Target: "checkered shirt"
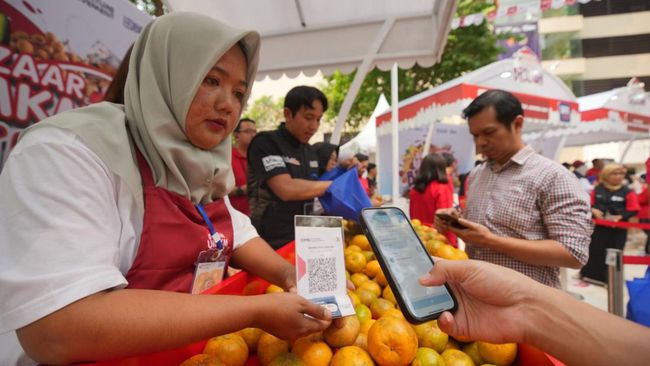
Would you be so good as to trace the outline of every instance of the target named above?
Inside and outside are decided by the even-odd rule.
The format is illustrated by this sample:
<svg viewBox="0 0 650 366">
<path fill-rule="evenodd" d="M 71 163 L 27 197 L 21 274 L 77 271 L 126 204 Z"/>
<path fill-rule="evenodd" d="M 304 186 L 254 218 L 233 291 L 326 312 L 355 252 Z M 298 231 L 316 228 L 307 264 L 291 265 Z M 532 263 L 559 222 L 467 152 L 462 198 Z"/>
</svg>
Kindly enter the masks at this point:
<svg viewBox="0 0 650 366">
<path fill-rule="evenodd" d="M 506 164 L 497 169 L 492 162 L 483 163 L 470 173 L 466 206 L 463 216 L 472 221 L 484 225 L 493 233 L 499 236 L 531 240 L 543 240 L 550 239 L 560 242 L 583 266 L 587 261 L 592 227 L 589 197 L 581 187 L 575 175 L 559 164 L 536 153 L 531 146 L 526 146 L 512 157 Z M 515 259 L 496 250 L 480 247 L 467 243 L 469 257 L 501 265 L 518 271 L 546 285 L 559 288 L 559 267 L 533 265 Z"/>
</svg>

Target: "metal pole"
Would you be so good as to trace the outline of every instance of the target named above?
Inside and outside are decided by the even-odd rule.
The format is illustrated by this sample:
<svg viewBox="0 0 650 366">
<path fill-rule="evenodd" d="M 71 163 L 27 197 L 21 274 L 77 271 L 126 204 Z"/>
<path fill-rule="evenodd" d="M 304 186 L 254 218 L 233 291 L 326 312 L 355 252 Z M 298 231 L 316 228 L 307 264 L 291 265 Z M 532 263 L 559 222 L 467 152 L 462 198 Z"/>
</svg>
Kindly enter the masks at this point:
<svg viewBox="0 0 650 366">
<path fill-rule="evenodd" d="M 391 69 L 391 106 L 392 110 L 391 127 L 392 153 L 391 151 L 392 158 L 391 163 L 392 185 L 392 201 L 395 205 L 399 200 L 399 152 L 399 135 L 398 125 L 399 119 L 398 115 L 399 111 L 398 102 L 398 66 L 396 62 Z"/>
<path fill-rule="evenodd" d="M 608 267 L 608 312 L 612 313 L 619 316 L 624 316 L 623 300 L 624 282 L 622 255 L 622 249 L 607 248 L 606 263 Z"/>
</svg>

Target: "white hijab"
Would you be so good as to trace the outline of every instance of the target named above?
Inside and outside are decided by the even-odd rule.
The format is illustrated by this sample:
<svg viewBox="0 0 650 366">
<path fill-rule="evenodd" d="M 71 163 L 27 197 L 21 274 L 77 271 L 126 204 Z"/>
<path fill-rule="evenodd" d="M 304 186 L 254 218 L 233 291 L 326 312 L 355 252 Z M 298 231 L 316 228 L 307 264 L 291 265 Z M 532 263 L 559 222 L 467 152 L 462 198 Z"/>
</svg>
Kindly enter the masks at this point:
<svg viewBox="0 0 650 366">
<path fill-rule="evenodd" d="M 233 28 L 200 13 L 175 12 L 158 18 L 145 27 L 133 46 L 126 83 L 124 105 L 103 102 L 56 115 L 29 128 L 24 133 L 49 125 L 72 130 L 94 152 L 98 155 L 111 171 L 123 179 L 136 197 L 139 208 L 143 214 L 142 184 L 133 144 L 139 149 L 151 167 L 155 185 L 190 199 L 194 203 L 207 203 L 227 195 L 235 184 L 231 169 L 231 142 L 229 136 L 212 150 L 203 150 L 191 144 L 185 133 L 185 120 L 192 101 L 204 77 L 219 59 L 232 47 L 239 43 L 246 57 L 248 65 L 247 74 L 248 87 L 242 103 L 244 107 L 251 90 L 258 64 L 259 37 L 257 33 Z"/>
</svg>

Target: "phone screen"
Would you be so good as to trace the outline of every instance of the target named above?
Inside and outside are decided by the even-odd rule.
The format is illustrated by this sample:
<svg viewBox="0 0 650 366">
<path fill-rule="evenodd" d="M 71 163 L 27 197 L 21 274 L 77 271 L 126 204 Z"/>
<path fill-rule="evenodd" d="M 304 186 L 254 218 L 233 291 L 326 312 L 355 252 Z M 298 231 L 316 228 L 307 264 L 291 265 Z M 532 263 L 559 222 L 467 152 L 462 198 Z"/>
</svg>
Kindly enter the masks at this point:
<svg viewBox="0 0 650 366">
<path fill-rule="evenodd" d="M 383 208 L 379 209 L 367 209 L 362 212 L 366 227 L 379 253 L 388 269 L 397 289 L 410 313 L 421 319 L 454 308 L 454 300 L 445 286 L 426 287 L 419 284 L 418 279 L 423 275 L 431 270 L 433 262 L 418 238 L 409 221 L 402 211 L 396 208 Z"/>
</svg>

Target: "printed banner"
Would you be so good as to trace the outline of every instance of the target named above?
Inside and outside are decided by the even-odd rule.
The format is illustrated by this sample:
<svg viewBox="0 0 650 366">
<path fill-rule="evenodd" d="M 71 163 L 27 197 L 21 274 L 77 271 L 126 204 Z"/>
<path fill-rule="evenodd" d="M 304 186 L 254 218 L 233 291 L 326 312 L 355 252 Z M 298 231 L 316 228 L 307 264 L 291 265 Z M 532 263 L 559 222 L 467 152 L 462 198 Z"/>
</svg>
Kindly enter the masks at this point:
<svg viewBox="0 0 650 366">
<path fill-rule="evenodd" d="M 142 29 L 152 18 L 125 0 L 5 0 L 0 3 L 0 171 L 16 141 L 21 130 L 47 117 L 63 111 L 101 101 L 105 92 L 125 53 Z"/>
<path fill-rule="evenodd" d="M 429 153 L 435 153 L 450 152 L 458 162 L 458 173 L 462 174 L 470 171 L 474 165 L 475 153 L 475 146 L 467 125 L 457 125 L 437 123 L 434 132 L 429 149 Z M 428 131 L 428 125 L 417 128 L 399 131 L 399 191 L 401 195 L 409 190 L 417 174 L 423 156 L 422 152 Z M 392 138 L 390 134 L 378 136 L 378 145 L 385 148 L 378 149 L 379 159 L 379 186 L 381 195 L 392 195 L 392 166 L 391 145 Z"/>
</svg>

